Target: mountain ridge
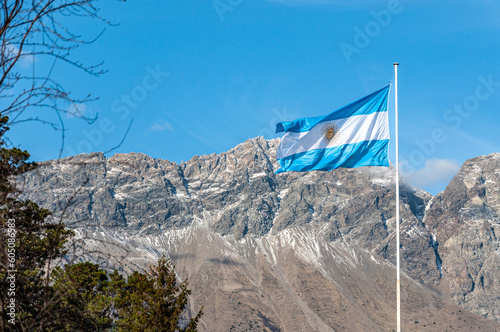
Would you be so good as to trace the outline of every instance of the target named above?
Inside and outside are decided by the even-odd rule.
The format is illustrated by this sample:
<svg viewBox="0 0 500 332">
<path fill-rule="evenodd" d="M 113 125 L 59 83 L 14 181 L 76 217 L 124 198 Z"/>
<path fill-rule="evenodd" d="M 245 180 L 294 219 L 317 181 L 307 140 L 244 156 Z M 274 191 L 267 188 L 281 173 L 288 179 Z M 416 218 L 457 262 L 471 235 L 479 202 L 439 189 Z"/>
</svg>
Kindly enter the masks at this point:
<svg viewBox="0 0 500 332">
<path fill-rule="evenodd" d="M 392 296 L 392 287 L 368 288 L 359 284 L 373 282 L 365 276 L 340 288 L 341 280 L 354 277 L 348 271 L 354 269 L 368 275 L 367 270 L 345 262 L 354 261 L 350 250 L 373 266 L 373 279 L 388 280 L 392 274 L 379 270 L 381 266 L 393 267 L 395 256 L 394 178 L 392 169 L 372 167 L 321 172 L 273 174 L 278 167 L 274 157 L 279 141 L 253 138 L 221 154 L 198 156 L 180 164 L 135 153 L 119 154 L 106 158 L 101 154 L 80 155 L 42 163 L 39 168 L 20 179 L 28 198 L 57 213 L 70 196 L 76 197 L 69 208 L 68 223 L 77 233 L 81 258 L 91 259 L 127 271 L 145 266 L 164 253 L 171 257 L 182 277 L 189 277 L 196 287 L 202 286 L 227 300 L 236 295 L 247 308 L 235 310 L 235 316 L 247 321 L 251 315 L 262 329 L 289 330 L 295 324 L 305 331 L 307 327 L 296 322 L 290 310 L 302 317 L 313 330 L 346 330 L 339 321 L 347 318 L 354 325 L 353 311 L 364 313 L 360 324 L 370 330 L 386 330 L 390 326 L 375 316 L 391 317 L 392 307 L 378 305 Z M 454 323 L 450 327 L 438 318 L 434 321 L 418 316 L 418 322 L 428 321 L 422 330 L 466 330 L 452 313 L 452 301 L 463 308 L 494 320 L 500 317 L 496 310 L 498 289 L 494 276 L 500 269 L 495 252 L 499 194 L 489 188 L 500 182 L 494 174 L 500 166 L 487 158 L 498 159 L 498 155 L 479 159 L 460 171 L 444 192 L 434 196 L 403 182 L 401 189 L 401 212 L 402 272 L 406 279 L 412 293 L 426 293 L 421 298 L 434 299 Z M 453 255 L 456 251 L 453 243 L 473 243 L 466 235 L 470 230 L 452 234 L 446 212 L 456 206 L 461 210 L 466 202 L 478 203 L 477 198 L 488 207 L 473 215 L 485 219 L 490 212 L 493 231 L 484 233 L 490 240 L 462 255 Z M 225 317 L 222 302 L 210 303 L 210 296 L 193 291 L 194 306 L 202 304 L 212 308 L 217 320 L 205 319 L 205 330 L 229 330 L 232 316 Z M 316 314 L 312 297 L 321 297 L 320 284 L 346 303 L 345 317 L 325 302 L 325 314 Z M 272 279 L 281 290 L 275 295 L 288 297 L 293 306 L 282 312 L 276 308 L 273 290 L 261 283 Z M 253 301 L 231 282 L 235 278 L 247 288 L 264 289 L 263 298 L 268 304 Z M 303 266 L 312 266 L 317 284 L 310 285 L 315 291 L 301 291 Z M 220 276 L 221 271 L 230 272 L 231 278 L 221 282 L 221 289 L 207 285 L 203 275 Z M 364 289 L 371 301 L 380 307 L 366 309 L 358 303 L 363 295 L 354 289 Z M 485 170 L 473 179 L 459 174 L 471 171 L 479 160 Z M 469 316 L 469 320 L 486 329 L 498 323 Z M 489 263 L 478 269 L 471 257 L 484 255 Z M 409 321 L 410 313 L 402 313 L 412 330 L 422 325 Z M 438 316 L 426 311 L 426 301 L 421 301 L 419 314 Z M 260 305 L 274 313 L 254 314 Z M 468 273 L 464 276 L 454 266 L 463 266 Z M 192 249 L 201 242 L 206 252 Z M 470 186 L 463 197 L 462 183 Z M 470 287 L 470 280 L 485 287 Z M 317 240 L 311 242 L 305 241 L 309 237 Z M 485 181 L 476 183 L 482 175 Z"/>
</svg>

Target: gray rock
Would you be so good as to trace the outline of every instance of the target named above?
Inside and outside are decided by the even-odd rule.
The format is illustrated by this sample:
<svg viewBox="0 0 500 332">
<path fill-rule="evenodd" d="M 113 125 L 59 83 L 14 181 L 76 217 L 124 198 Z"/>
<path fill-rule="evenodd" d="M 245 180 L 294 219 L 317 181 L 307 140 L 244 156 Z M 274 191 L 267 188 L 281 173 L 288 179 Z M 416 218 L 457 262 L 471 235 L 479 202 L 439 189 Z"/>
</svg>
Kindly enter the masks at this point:
<svg viewBox="0 0 500 332">
<path fill-rule="evenodd" d="M 287 259 L 298 256 L 302 263 L 293 262 L 292 266 L 312 265 L 322 283 L 328 280 L 339 286 L 349 272 L 336 273 L 336 263 L 351 260 L 354 251 L 364 252 L 361 256 L 376 263 L 372 267 L 395 264 L 395 184 L 393 168 L 368 167 L 320 172 L 274 174 L 278 167 L 275 156 L 279 141 L 256 138 L 247 141 L 224 153 L 193 157 L 190 161 L 179 164 L 135 153 L 115 155 L 109 158 L 97 153 L 76 156 L 42 163 L 39 168 L 20 177 L 18 181 L 25 189 L 25 198 L 38 202 L 59 216 L 64 212 L 64 219 L 68 226 L 76 230 L 79 240 L 78 259 L 89 259 L 128 271 L 146 266 L 165 252 L 180 266 L 180 274 L 196 279 L 201 287 L 208 287 L 199 271 L 208 271 L 218 278 L 224 277 L 225 269 L 231 265 L 244 287 L 256 284 L 256 272 L 263 279 L 268 270 L 281 285 L 283 292 L 296 292 L 299 288 L 282 282 L 295 272 L 287 268 Z M 435 197 L 404 182 L 401 186 L 401 246 L 403 275 L 425 286 L 427 296 L 449 298 L 464 308 L 494 320 L 500 320 L 498 309 L 498 239 L 498 215 L 500 208 L 498 154 L 468 161 L 445 191 Z M 339 251 L 338 261 L 319 248 L 341 248 L 345 246 L 356 249 L 352 252 Z M 351 299 L 357 288 L 356 283 L 349 283 L 343 296 Z M 267 302 L 247 302 L 253 307 L 273 305 L 273 298 L 264 296 Z M 258 319 L 273 326 L 280 325 L 278 316 Z M 311 319 L 309 326 L 324 326 L 305 308 L 305 315 Z M 201 250 L 192 251 L 196 243 L 206 245 L 207 258 Z M 304 240 L 303 234 L 310 234 L 316 239 L 313 245 Z M 367 274 L 356 277 L 359 282 L 372 283 Z M 364 326 L 386 326 L 367 318 Z M 205 306 L 210 296 L 195 294 Z M 305 304 L 292 296 L 298 307 L 304 308 Z M 382 280 L 386 272 L 373 272 Z M 380 309 L 372 308 L 367 311 L 370 315 Z M 270 265 L 262 265 L 262 259 L 268 260 Z M 205 261 L 195 256 L 202 255 Z"/>
<path fill-rule="evenodd" d="M 451 296 L 456 303 L 467 309 L 491 319 L 500 321 L 500 282 L 498 277 L 500 273 L 500 244 L 498 236 L 500 232 L 500 153 L 470 159 L 465 162 L 458 173 L 442 193 L 438 194 L 433 200 L 424 221 L 426 225 L 434 236 L 438 254 L 442 262 L 443 279 L 440 284 L 443 291 Z"/>
</svg>

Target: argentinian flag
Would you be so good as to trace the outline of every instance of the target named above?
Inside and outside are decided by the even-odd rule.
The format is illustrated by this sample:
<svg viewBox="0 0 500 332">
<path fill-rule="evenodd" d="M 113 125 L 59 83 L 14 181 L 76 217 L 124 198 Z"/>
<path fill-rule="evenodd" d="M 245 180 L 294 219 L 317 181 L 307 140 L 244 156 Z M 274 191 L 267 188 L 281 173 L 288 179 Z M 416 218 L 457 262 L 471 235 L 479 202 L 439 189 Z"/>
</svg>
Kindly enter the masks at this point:
<svg viewBox="0 0 500 332">
<path fill-rule="evenodd" d="M 390 135 L 389 133 L 387 103 L 389 92 L 389 85 L 326 116 L 301 118 L 293 121 L 286 121 L 278 123 L 276 127 L 276 133 L 285 132 L 277 151 L 277 160 L 281 167 L 275 173 L 280 173 L 288 171 L 297 171 L 301 172 L 315 170 L 327 171 L 341 167 L 351 168 L 365 166 L 389 166 L 387 154 Z"/>
</svg>

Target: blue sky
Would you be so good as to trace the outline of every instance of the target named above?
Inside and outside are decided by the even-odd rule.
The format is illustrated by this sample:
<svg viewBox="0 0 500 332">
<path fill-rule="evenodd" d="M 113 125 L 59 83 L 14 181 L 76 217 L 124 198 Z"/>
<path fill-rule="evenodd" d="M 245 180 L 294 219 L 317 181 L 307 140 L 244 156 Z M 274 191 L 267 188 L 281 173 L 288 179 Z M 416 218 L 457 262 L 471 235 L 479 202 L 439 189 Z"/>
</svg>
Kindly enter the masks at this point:
<svg viewBox="0 0 500 332">
<path fill-rule="evenodd" d="M 155 157 L 178 162 L 188 160 L 195 155 L 223 152 L 252 137 L 274 138 L 274 123 L 299 117 L 326 114 L 384 86 L 393 79 L 393 62 L 399 61 L 400 157 L 403 173 L 414 184 L 434 194 L 442 190 L 464 161 L 473 157 L 500 151 L 500 3 L 487 0 L 400 1 L 294 0 L 184 0 L 133 0 L 123 3 L 116 1 L 99 1 L 104 16 L 120 25 L 108 28 L 95 43 L 83 46 L 73 54 L 74 58 L 90 64 L 104 60 L 108 73 L 98 78 L 87 75 L 61 63 L 57 63 L 55 74 L 73 94 L 84 96 L 89 93 L 100 99 L 78 107 L 90 115 L 98 114 L 98 120 L 90 126 L 75 118 L 65 119 L 66 139 L 63 156 L 92 151 L 108 151 L 125 139 L 122 145 L 111 153 L 141 152 Z M 57 158 L 61 142 L 60 133 L 38 123 L 19 124 L 10 131 L 9 138 L 39 161 Z M 96 22 L 79 21 L 69 23 L 73 30 L 92 37 L 103 27 Z M 45 59 L 36 59 L 40 68 L 49 64 Z M 393 129 L 393 100 L 391 95 L 391 129 Z M 390 159 L 394 163 L 393 142 Z"/>
</svg>

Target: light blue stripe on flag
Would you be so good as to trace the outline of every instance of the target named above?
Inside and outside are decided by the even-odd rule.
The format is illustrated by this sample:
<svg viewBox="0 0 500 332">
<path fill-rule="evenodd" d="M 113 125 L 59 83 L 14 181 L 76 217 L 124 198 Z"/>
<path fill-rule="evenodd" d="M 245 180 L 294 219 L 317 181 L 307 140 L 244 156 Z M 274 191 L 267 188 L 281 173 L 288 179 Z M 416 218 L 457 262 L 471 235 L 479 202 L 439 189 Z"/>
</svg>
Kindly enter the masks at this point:
<svg viewBox="0 0 500 332">
<path fill-rule="evenodd" d="M 287 121 L 279 122 L 276 126 L 276 133 L 283 132 L 299 132 L 308 131 L 321 122 L 330 121 L 346 118 L 357 115 L 364 115 L 382 111 L 387 111 L 387 103 L 389 90 L 390 86 L 387 86 L 373 93 L 335 111 L 326 116 L 308 117 L 302 118 L 292 121 Z"/>
<path fill-rule="evenodd" d="M 301 172 L 315 170 L 328 171 L 340 167 L 345 167 L 349 168 L 365 166 L 389 166 L 387 154 L 390 135 L 388 126 L 387 103 L 390 87 L 388 86 L 326 116 L 303 118 L 291 121 L 277 123 L 277 132 L 286 131 L 277 150 L 277 160 L 281 167 L 276 173 L 280 173 L 288 171 L 297 171 Z"/>
<path fill-rule="evenodd" d="M 288 171 L 292 171 L 303 172 L 315 170 L 322 170 L 326 171 L 341 167 L 350 168 L 369 166 L 389 166 L 387 152 L 389 140 L 370 141 L 364 141 L 360 143 L 349 144 L 337 147 L 324 149 L 311 150 L 277 160 L 282 167 L 275 172 L 280 173 Z"/>
</svg>

